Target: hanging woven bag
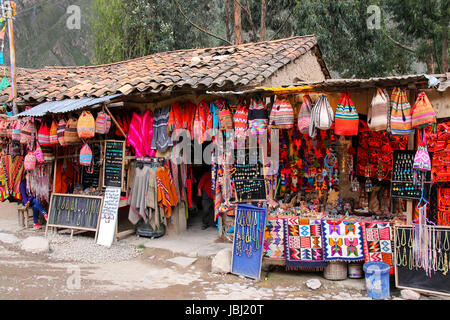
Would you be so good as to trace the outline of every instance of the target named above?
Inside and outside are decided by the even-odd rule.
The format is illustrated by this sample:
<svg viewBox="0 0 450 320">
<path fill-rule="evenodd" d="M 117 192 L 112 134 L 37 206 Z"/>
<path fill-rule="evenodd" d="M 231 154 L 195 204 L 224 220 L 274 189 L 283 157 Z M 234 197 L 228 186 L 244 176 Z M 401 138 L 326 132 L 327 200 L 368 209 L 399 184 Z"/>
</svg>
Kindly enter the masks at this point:
<svg viewBox="0 0 450 320">
<path fill-rule="evenodd" d="M 431 171 L 432 169 L 430 156 L 427 148 L 426 135 L 424 131 L 422 129 L 422 138 L 420 142 L 419 143 L 418 149 L 415 155 L 414 160 L 413 169 L 415 169 L 421 171 Z"/>
<path fill-rule="evenodd" d="M 45 163 L 49 163 L 53 161 L 55 158 L 54 151 L 52 146 L 41 146 L 42 151 Z"/>
<path fill-rule="evenodd" d="M 309 95 L 304 95 L 303 98 L 303 103 L 302 103 L 297 122 L 299 131 L 303 134 L 308 134 L 311 120 L 311 111 L 313 107 L 312 101 Z"/>
<path fill-rule="evenodd" d="M 65 140 L 65 132 L 67 124 L 68 123 L 64 120 L 66 119 L 63 119 L 59 120 L 57 128 L 57 135 L 58 143 L 62 146 L 67 146 L 67 144 Z"/>
<path fill-rule="evenodd" d="M 93 138 L 95 135 L 95 120 L 90 111 L 83 111 L 78 120 L 77 126 L 77 130 L 79 138 L 82 139 L 86 139 Z"/>
<path fill-rule="evenodd" d="M 52 145 L 57 145 L 58 143 L 58 136 L 57 131 L 58 125 L 56 121 L 54 120 L 53 119 L 50 129 L 49 137 L 51 146 Z"/>
<path fill-rule="evenodd" d="M 354 104 L 351 98 L 349 93 L 342 93 L 341 97 L 336 109 L 335 120 L 335 135 L 342 135 L 346 136 L 357 135 L 358 133 L 359 117 Z"/>
<path fill-rule="evenodd" d="M 233 122 L 234 120 L 235 136 L 238 137 L 245 137 L 247 132 L 248 124 L 249 107 L 247 106 L 243 100 L 239 102 L 236 112 L 235 111 Z"/>
<path fill-rule="evenodd" d="M 219 115 L 220 129 L 222 130 L 226 130 L 233 129 L 233 119 L 231 111 L 229 106 L 225 100 L 221 99 L 220 99 L 215 102 L 216 104 L 219 108 Z"/>
<path fill-rule="evenodd" d="M 19 120 L 17 120 L 13 122 L 12 127 L 12 137 L 11 137 L 13 141 L 21 142 L 20 141 L 21 134 L 22 122 Z"/>
<path fill-rule="evenodd" d="M 289 129 L 293 128 L 294 122 L 294 112 L 292 106 L 290 102 L 287 98 L 282 98 L 276 97 L 275 101 L 272 108 L 269 119 L 269 128 L 274 129 Z"/>
<path fill-rule="evenodd" d="M 31 144 L 33 141 L 33 137 L 35 134 L 35 128 L 33 122 L 30 120 L 29 120 L 25 122 L 24 123 L 21 130 L 20 143 L 23 144 Z"/>
<path fill-rule="evenodd" d="M 106 134 L 108 133 L 111 126 L 111 118 L 106 112 L 102 111 L 100 111 L 97 115 L 97 117 L 95 123 L 95 132 L 101 134 Z"/>
<path fill-rule="evenodd" d="M 367 124 L 370 129 L 374 131 L 380 131 L 388 129 L 389 119 L 390 99 L 385 89 L 378 88 L 372 99 L 371 104 L 369 107 Z"/>
<path fill-rule="evenodd" d="M 39 144 L 40 143 L 37 143 L 36 147 L 36 151 L 35 149 L 34 153 L 36 160 L 36 162 L 39 163 L 39 164 L 44 162 L 44 157 L 43 152 Z"/>
<path fill-rule="evenodd" d="M 396 135 L 408 135 L 413 134 L 415 130 L 412 127 L 411 107 L 407 99 L 406 91 L 399 88 L 394 88 L 391 97 L 391 116 L 390 118 L 391 134 Z"/>
<path fill-rule="evenodd" d="M 26 171 L 30 171 L 34 170 L 34 169 L 36 165 L 36 157 L 32 151 L 29 151 L 25 157 L 24 160 L 24 168 Z"/>
<path fill-rule="evenodd" d="M 85 144 L 84 144 L 80 151 L 79 159 L 80 163 L 80 165 L 85 166 L 90 166 L 92 161 L 92 153 L 91 149 L 88 145 L 87 143 Z"/>
<path fill-rule="evenodd" d="M 38 133 L 38 141 L 41 146 L 51 146 L 50 139 L 50 127 L 46 124 L 45 120 L 42 120 Z"/>
<path fill-rule="evenodd" d="M 333 124 L 334 120 L 334 113 L 326 95 L 320 95 L 317 99 L 315 103 L 314 107 L 312 111 L 312 115 L 314 119 L 314 128 L 322 130 L 326 130 L 330 129 Z"/>
<path fill-rule="evenodd" d="M 266 107 L 262 99 L 258 96 L 254 96 L 251 100 L 250 107 L 249 105 L 248 124 L 250 134 L 267 134 L 268 118 Z"/>
<path fill-rule="evenodd" d="M 421 92 L 418 97 L 412 109 L 412 127 L 417 128 L 424 127 L 436 123 L 436 115 L 430 101 L 427 96 L 425 92 Z"/>
<path fill-rule="evenodd" d="M 72 145 L 77 144 L 81 141 L 78 135 L 77 129 L 77 125 L 78 121 L 76 118 L 72 117 L 67 121 L 66 129 L 65 127 L 64 134 L 64 142 L 68 145 Z"/>
</svg>

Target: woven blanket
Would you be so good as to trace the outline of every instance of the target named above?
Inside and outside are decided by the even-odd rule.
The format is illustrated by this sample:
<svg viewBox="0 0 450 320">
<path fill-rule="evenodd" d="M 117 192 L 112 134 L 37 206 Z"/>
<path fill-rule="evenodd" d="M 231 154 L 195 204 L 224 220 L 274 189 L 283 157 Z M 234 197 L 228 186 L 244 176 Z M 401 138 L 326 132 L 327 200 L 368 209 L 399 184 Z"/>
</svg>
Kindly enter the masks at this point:
<svg viewBox="0 0 450 320">
<path fill-rule="evenodd" d="M 299 268 L 318 269 L 325 268 L 328 263 L 324 261 L 323 250 L 323 246 L 322 229 L 320 220 L 314 220 L 297 218 L 285 219 L 284 229 L 285 231 L 285 255 L 286 269 Z"/>
<path fill-rule="evenodd" d="M 364 260 L 363 239 L 362 225 L 358 222 L 336 221 L 329 221 L 323 220 L 322 223 L 324 242 L 324 257 L 326 261 L 360 261 Z"/>
<path fill-rule="evenodd" d="M 285 244 L 284 239 L 284 225 L 285 219 L 273 218 L 269 218 L 266 222 L 265 234 L 264 239 L 264 250 L 263 257 L 270 259 L 284 260 L 284 248 Z"/>
<path fill-rule="evenodd" d="M 390 223 L 382 222 L 366 222 L 363 229 L 363 242 L 365 258 L 365 262 L 376 261 L 382 261 L 389 264 L 391 266 L 393 266 L 392 259 L 393 246 L 392 239 L 392 229 Z"/>
</svg>

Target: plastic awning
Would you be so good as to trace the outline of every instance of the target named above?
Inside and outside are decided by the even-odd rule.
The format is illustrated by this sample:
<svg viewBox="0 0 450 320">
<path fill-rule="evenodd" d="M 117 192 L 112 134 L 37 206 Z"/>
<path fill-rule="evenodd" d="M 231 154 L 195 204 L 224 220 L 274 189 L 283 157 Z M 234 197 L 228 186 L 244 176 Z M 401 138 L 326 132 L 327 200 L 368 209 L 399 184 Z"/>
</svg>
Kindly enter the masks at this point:
<svg viewBox="0 0 450 320">
<path fill-rule="evenodd" d="M 121 94 L 116 94 L 98 98 L 90 98 L 86 97 L 77 99 L 69 99 L 57 101 L 51 101 L 45 102 L 36 106 L 17 115 L 19 117 L 41 117 L 49 113 L 52 114 L 58 114 L 70 112 L 86 107 L 91 106 L 108 101 L 121 96 Z"/>
</svg>

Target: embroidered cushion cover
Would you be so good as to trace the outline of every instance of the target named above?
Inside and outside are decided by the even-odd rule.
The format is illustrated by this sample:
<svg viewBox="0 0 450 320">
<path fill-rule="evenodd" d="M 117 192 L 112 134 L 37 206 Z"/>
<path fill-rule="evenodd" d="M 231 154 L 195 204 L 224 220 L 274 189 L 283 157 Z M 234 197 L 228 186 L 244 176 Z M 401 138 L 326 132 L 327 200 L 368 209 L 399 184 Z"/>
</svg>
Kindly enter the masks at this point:
<svg viewBox="0 0 450 320">
<path fill-rule="evenodd" d="M 324 242 L 325 249 L 324 251 L 325 255 L 324 256 L 326 261 L 360 261 L 364 260 L 363 237 L 362 227 L 359 222 L 333 221 L 323 220 L 322 223 Z"/>
</svg>

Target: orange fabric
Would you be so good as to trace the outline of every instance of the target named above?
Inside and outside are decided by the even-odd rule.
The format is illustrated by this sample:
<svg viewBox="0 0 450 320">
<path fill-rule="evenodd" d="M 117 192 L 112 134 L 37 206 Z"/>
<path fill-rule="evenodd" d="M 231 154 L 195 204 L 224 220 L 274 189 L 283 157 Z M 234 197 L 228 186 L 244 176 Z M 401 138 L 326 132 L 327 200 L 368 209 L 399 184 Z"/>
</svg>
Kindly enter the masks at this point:
<svg viewBox="0 0 450 320">
<path fill-rule="evenodd" d="M 63 160 L 59 160 L 61 161 L 58 161 L 55 178 L 55 188 L 54 192 L 57 193 L 68 193 L 68 188 L 74 184 L 73 178 L 74 174 L 74 168 L 72 162 L 68 160 L 66 161 L 67 165 L 67 167 L 64 171 L 62 167 L 63 165 Z"/>
<path fill-rule="evenodd" d="M 157 197 L 158 205 L 164 209 L 165 214 L 166 218 L 170 218 L 172 213 L 172 207 L 176 206 L 178 202 L 178 197 L 176 193 L 175 187 L 171 177 L 170 176 L 170 171 L 165 165 L 164 169 L 159 167 L 156 172 L 157 192 Z"/>
</svg>

